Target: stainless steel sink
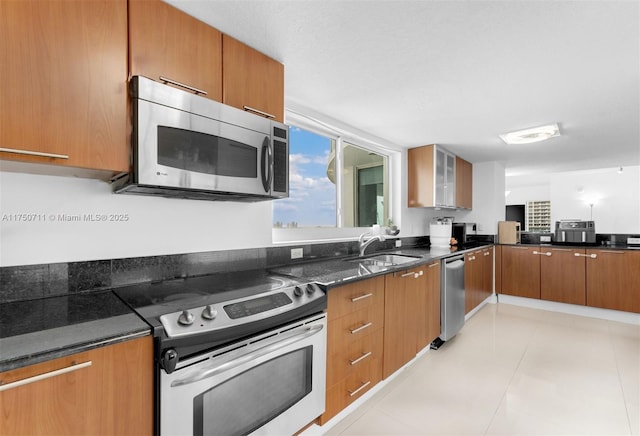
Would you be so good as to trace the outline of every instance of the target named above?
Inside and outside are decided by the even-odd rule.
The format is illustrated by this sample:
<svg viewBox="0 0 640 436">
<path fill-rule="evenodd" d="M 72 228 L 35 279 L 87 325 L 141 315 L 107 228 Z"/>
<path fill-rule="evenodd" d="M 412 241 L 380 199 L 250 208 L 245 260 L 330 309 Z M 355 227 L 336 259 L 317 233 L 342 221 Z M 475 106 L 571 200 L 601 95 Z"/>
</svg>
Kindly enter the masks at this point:
<svg viewBox="0 0 640 436">
<path fill-rule="evenodd" d="M 383 267 L 396 266 L 417 261 L 421 257 L 414 256 L 395 254 L 381 254 L 379 255 L 375 255 L 363 258 L 350 259 L 348 261 L 357 262 L 364 266 Z"/>
</svg>

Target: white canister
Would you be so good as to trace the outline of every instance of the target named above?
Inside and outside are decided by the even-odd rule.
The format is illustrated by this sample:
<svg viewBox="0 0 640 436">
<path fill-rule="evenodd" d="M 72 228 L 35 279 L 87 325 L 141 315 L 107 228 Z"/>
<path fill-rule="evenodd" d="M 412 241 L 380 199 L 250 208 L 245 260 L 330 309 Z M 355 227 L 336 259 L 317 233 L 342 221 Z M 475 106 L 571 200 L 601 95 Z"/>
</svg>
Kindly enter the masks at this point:
<svg viewBox="0 0 640 436">
<path fill-rule="evenodd" d="M 430 245 L 433 247 L 449 247 L 451 238 L 452 228 L 451 224 L 452 220 L 448 218 L 435 218 L 431 221 L 430 228 Z"/>
</svg>

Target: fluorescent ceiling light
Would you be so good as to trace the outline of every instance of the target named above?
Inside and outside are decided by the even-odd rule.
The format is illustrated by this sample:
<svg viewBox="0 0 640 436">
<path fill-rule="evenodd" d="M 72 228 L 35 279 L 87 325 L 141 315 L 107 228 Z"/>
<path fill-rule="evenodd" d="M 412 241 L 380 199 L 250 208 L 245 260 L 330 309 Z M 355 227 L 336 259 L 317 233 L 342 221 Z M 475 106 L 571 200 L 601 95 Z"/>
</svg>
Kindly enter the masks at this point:
<svg viewBox="0 0 640 436">
<path fill-rule="evenodd" d="M 499 136 L 506 144 L 525 144 L 543 141 L 560 135 L 559 128 L 556 122 L 553 124 L 522 130 L 499 135 Z"/>
</svg>

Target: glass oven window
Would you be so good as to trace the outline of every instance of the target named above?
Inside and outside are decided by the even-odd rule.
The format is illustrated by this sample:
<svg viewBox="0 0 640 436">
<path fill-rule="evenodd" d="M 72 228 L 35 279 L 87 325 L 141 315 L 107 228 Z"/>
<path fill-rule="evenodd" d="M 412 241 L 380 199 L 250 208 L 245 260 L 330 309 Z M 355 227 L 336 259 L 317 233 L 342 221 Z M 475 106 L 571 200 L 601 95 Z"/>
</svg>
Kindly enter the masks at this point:
<svg viewBox="0 0 640 436">
<path fill-rule="evenodd" d="M 312 389 L 312 367 L 313 347 L 309 346 L 276 357 L 252 368 L 194 397 L 194 435 L 244 435 L 259 428 L 279 415 L 310 393 Z"/>
<path fill-rule="evenodd" d="M 165 126 L 158 126 L 158 164 L 166 166 L 196 172 L 224 176 L 250 178 L 257 179 L 257 169 L 258 149 L 254 147 L 221 137 L 204 133 Z"/>
</svg>

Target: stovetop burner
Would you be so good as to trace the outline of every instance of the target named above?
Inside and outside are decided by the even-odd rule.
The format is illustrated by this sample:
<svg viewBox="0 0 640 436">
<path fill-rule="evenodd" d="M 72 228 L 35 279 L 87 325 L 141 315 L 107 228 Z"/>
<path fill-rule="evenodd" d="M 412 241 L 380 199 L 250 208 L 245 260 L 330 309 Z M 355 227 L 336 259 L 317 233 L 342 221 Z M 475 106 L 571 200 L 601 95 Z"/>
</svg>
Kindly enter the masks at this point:
<svg viewBox="0 0 640 436">
<path fill-rule="evenodd" d="M 273 274 L 266 270 L 253 270 L 230 273 L 224 273 L 132 285 L 112 290 L 151 326 L 156 340 L 156 359 L 162 367 L 170 370 L 177 360 L 216 347 L 238 340 L 311 315 L 323 312 L 326 308 L 326 295 L 317 284 L 302 281 L 286 276 Z"/>
<path fill-rule="evenodd" d="M 224 273 L 202 276 L 174 279 L 157 282 L 143 283 L 120 288 L 114 290 L 125 302 L 135 309 L 151 306 L 170 306 L 179 305 L 183 302 L 188 305 L 190 301 L 195 302 L 199 300 L 220 301 L 231 300 L 245 296 L 278 289 L 294 284 L 294 280 L 288 277 L 276 276 L 264 270 L 251 270 L 239 272 Z"/>
</svg>

